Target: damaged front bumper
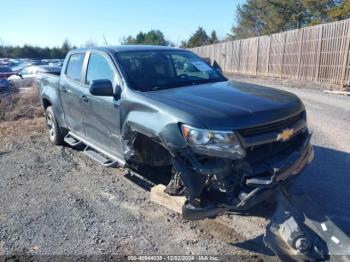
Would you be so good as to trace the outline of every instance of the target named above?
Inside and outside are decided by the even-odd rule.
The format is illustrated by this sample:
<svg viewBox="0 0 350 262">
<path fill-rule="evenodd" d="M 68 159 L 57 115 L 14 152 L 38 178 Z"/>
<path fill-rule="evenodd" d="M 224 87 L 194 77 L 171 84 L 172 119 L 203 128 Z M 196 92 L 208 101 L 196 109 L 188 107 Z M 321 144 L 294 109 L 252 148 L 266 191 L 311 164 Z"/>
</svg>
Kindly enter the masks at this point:
<svg viewBox="0 0 350 262">
<path fill-rule="evenodd" d="M 269 198 L 273 195 L 276 188 L 279 184 L 289 183 L 295 176 L 301 172 L 306 165 L 312 161 L 313 157 L 313 149 L 310 143 L 311 135 L 306 131 L 302 138 L 300 146 L 295 150 L 288 152 L 288 155 L 282 154 L 254 165 L 244 160 L 232 161 L 225 159 L 219 159 L 213 162 L 208 161 L 203 163 L 197 160 L 197 158 L 189 156 L 185 160 L 177 155 L 174 160 L 174 167 L 179 173 L 185 187 L 185 191 L 188 201 L 183 207 L 183 218 L 190 220 L 197 220 L 209 217 L 214 217 L 221 213 L 228 211 L 244 211 Z"/>
<path fill-rule="evenodd" d="M 264 238 L 264 244 L 268 247 L 283 261 L 350 261 L 350 240 L 348 236 L 330 220 L 312 200 L 312 199 L 303 193 L 295 193 L 291 194 L 283 186 L 279 186 L 275 191 L 275 197 L 277 201 L 277 207 L 267 226 Z"/>
</svg>

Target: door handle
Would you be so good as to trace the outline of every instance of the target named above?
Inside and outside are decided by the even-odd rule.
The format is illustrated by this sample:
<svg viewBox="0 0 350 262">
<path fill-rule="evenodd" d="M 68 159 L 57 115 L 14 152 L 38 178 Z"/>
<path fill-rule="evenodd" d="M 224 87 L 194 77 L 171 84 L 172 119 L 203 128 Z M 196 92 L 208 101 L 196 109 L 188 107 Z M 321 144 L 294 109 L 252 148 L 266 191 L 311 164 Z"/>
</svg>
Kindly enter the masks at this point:
<svg viewBox="0 0 350 262">
<path fill-rule="evenodd" d="M 88 99 L 86 95 L 80 95 L 80 99 L 84 102 L 88 102 Z"/>
<path fill-rule="evenodd" d="M 60 88 L 61 92 L 66 93 L 70 93 L 72 92 L 64 87 L 62 87 Z"/>
</svg>

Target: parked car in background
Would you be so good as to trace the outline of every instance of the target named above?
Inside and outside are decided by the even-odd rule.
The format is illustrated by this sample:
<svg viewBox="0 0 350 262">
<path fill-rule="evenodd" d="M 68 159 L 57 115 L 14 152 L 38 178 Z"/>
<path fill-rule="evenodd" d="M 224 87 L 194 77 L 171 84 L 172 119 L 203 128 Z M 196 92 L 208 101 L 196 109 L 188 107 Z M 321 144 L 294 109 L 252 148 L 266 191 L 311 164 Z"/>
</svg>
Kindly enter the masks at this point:
<svg viewBox="0 0 350 262">
<path fill-rule="evenodd" d="M 46 60 L 48 61 L 48 65 L 53 66 L 57 66 L 62 67 L 63 65 L 64 60 L 60 59 L 49 59 L 51 60 Z"/>
<path fill-rule="evenodd" d="M 61 71 L 61 67 L 57 67 L 44 65 L 45 66 L 32 66 L 26 67 L 17 73 L 16 73 L 8 78 L 8 84 L 10 89 L 15 89 L 15 88 L 32 86 L 36 80 L 38 73 L 48 73 L 52 74 L 59 75 Z"/>
<path fill-rule="evenodd" d="M 62 67 L 63 66 L 63 62 L 59 62 L 61 61 L 57 62 L 48 64 L 51 66 Z"/>
<path fill-rule="evenodd" d="M 0 91 L 2 91 L 8 89 L 8 82 L 7 78 L 12 75 L 15 74 L 9 66 L 0 66 Z"/>
<path fill-rule="evenodd" d="M 9 59 L 8 61 L 11 65 L 13 67 L 18 65 L 23 62 L 22 61 L 21 59 L 20 59 Z"/>
<path fill-rule="evenodd" d="M 11 68 L 16 66 L 20 64 L 21 63 L 23 62 L 18 59 L 1 59 L 0 62 L 0 66 L 7 66 L 11 67 Z"/>
<path fill-rule="evenodd" d="M 35 66 L 46 65 L 49 63 L 39 60 L 35 61 L 29 60 L 31 61 L 25 61 L 21 63 L 16 66 L 12 67 L 12 70 L 16 72 L 20 72 L 23 69 L 30 66 Z"/>
</svg>

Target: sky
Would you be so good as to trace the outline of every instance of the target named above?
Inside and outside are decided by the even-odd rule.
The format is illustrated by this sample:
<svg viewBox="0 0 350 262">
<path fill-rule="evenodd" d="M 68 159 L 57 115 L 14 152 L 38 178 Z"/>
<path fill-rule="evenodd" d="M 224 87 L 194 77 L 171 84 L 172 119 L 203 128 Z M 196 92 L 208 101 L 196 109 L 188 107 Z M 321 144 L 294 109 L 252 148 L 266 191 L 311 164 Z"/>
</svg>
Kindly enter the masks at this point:
<svg viewBox="0 0 350 262">
<path fill-rule="evenodd" d="M 225 37 L 235 22 L 235 14 L 237 5 L 242 4 L 245 0 L 111 0 L 56 0 L 52 1 L 34 0 L 0 0 L 1 11 L 0 30 L 0 44 L 20 45 L 29 44 L 44 47 L 60 46 L 65 39 L 69 39 L 70 43 L 79 47 L 83 45 L 88 41 L 93 41 L 100 45 L 104 45 L 104 36 L 110 46 L 120 44 L 123 38 L 129 35 L 135 35 L 141 31 L 146 32 L 152 29 L 159 29 L 164 33 L 167 39 L 178 45 L 196 31 L 198 26 L 202 26 L 209 34 L 212 30 L 216 30 L 219 37 Z"/>
</svg>

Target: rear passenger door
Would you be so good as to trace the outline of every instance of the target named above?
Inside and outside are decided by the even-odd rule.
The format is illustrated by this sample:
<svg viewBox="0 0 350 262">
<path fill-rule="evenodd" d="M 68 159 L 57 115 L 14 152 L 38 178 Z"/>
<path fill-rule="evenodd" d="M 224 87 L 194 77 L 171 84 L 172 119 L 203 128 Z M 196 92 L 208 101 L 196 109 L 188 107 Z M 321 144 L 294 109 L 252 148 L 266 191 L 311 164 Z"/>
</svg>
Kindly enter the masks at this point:
<svg viewBox="0 0 350 262">
<path fill-rule="evenodd" d="M 84 123 L 86 135 L 91 142 L 100 148 L 117 157 L 122 158 L 120 131 L 120 119 L 119 100 L 117 100 L 112 96 L 109 97 L 105 96 L 95 96 L 88 93 L 88 110 L 86 120 Z M 106 53 L 98 51 L 91 51 L 87 66 L 85 83 L 88 90 L 90 85 L 95 80 L 110 80 L 114 89 L 118 84 L 120 87 L 120 77 L 112 60 Z"/>
<path fill-rule="evenodd" d="M 86 95 L 88 91 L 85 87 L 83 83 L 83 75 L 82 71 L 84 67 L 86 53 L 75 53 L 71 54 L 67 63 L 66 68 L 64 73 L 61 77 L 59 89 L 60 89 L 60 94 L 61 102 L 64 112 L 66 122 L 70 130 L 74 133 L 81 136 L 85 136 L 84 127 L 84 119 L 87 107 L 87 99 Z"/>
</svg>

